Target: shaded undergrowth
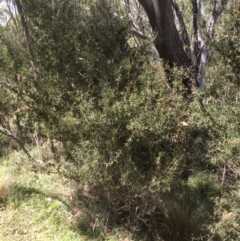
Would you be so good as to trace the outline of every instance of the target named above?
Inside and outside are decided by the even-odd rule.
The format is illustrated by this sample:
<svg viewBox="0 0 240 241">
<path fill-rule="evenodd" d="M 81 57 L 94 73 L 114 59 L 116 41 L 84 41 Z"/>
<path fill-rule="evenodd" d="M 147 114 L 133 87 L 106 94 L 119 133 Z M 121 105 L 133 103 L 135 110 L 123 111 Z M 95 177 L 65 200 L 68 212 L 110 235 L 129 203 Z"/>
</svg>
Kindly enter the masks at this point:
<svg viewBox="0 0 240 241">
<path fill-rule="evenodd" d="M 47 161 L 32 172 L 32 165 L 19 154 L 21 158 L 9 156 L 9 160 L 3 161 L 0 167 L 0 209 L 1 215 L 0 224 L 1 228 L 0 237 L 3 240 L 72 240 L 165 240 L 173 241 L 187 240 L 222 240 L 221 237 L 237 235 L 237 227 L 233 227 L 234 222 L 237 218 L 238 209 L 233 213 L 234 200 L 238 200 L 238 194 L 222 188 L 218 182 L 217 175 L 211 172 L 197 172 L 190 175 L 187 181 L 177 174 L 169 189 L 163 190 L 146 190 L 130 189 L 131 187 L 111 189 L 105 187 L 97 180 L 91 184 L 82 178 L 82 182 L 77 182 L 67 179 L 58 173 L 49 172 L 42 165 L 48 165 Z M 22 165 L 18 165 L 21 160 Z"/>
</svg>

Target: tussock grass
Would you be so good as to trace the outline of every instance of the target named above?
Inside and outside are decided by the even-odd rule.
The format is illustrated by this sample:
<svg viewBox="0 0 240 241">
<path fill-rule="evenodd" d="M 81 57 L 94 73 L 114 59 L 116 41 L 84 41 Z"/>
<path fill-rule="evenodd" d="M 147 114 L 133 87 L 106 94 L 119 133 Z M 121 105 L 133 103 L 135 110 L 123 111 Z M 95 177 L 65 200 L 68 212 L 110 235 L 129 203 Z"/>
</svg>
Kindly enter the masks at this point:
<svg viewBox="0 0 240 241">
<path fill-rule="evenodd" d="M 164 224 L 170 235 L 171 241 L 185 241 L 192 240 L 192 238 L 197 236 L 203 232 L 203 228 L 205 223 L 208 216 L 208 209 L 207 211 L 205 203 L 197 203 L 195 199 L 190 197 L 185 197 L 181 200 L 175 199 L 169 199 L 165 207 L 164 213 L 165 217 Z"/>
<path fill-rule="evenodd" d="M 0 205 L 3 206 L 10 195 L 11 194 L 12 186 L 11 176 L 9 175 L 4 176 L 5 173 L 3 172 L 4 173 L 0 173 L 1 176 L 3 176 L 0 180 Z"/>
</svg>

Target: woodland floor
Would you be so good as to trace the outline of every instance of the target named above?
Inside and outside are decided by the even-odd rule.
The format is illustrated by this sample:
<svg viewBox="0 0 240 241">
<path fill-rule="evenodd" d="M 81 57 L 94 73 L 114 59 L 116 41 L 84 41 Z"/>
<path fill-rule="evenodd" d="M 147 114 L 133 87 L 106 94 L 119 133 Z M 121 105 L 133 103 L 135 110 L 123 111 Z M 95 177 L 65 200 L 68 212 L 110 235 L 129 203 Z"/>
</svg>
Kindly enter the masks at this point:
<svg viewBox="0 0 240 241">
<path fill-rule="evenodd" d="M 49 172 L 41 160 L 42 156 L 39 156 L 39 150 L 33 149 L 31 154 L 35 157 L 40 157 L 37 168 L 33 168 L 33 165 L 26 158 L 22 152 L 14 152 L 6 157 L 0 159 L 0 241 L 43 241 L 60 240 L 58 241 L 105 240 L 113 241 L 122 240 L 127 241 L 131 240 L 128 233 L 119 227 L 113 228 L 109 231 L 104 216 L 107 216 L 94 202 L 89 202 L 86 193 L 87 186 L 78 187 L 74 182 L 68 180 L 57 173 Z"/>
</svg>

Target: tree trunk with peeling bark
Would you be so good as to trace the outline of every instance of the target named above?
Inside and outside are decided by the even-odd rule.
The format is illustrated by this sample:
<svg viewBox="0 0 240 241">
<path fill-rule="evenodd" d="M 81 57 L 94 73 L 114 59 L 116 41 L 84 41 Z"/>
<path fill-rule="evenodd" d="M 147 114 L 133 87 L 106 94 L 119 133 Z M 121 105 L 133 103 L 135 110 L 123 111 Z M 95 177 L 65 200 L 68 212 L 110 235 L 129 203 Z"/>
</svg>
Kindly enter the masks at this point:
<svg viewBox="0 0 240 241">
<path fill-rule="evenodd" d="M 190 60 L 185 51 L 174 21 L 174 15 L 172 5 L 172 0 L 139 0 L 140 4 L 142 5 L 146 12 L 153 30 L 157 35 L 155 44 L 161 58 L 167 63 L 171 66 L 175 65 L 179 66 L 190 67 Z"/>
<path fill-rule="evenodd" d="M 175 66 L 182 67 L 187 71 L 188 77 L 183 80 L 184 84 L 191 90 L 193 81 L 200 89 L 204 89 L 204 76 L 208 55 L 208 48 L 204 39 L 201 35 L 200 29 L 201 7 L 201 0 L 192 0 L 192 26 L 193 34 L 192 41 L 192 46 L 190 46 L 190 38 L 188 34 L 184 19 L 175 0 L 137 0 L 142 6 L 146 13 L 153 31 L 156 35 L 155 43 L 154 43 L 159 55 L 163 62 L 171 67 Z M 214 28 L 218 18 L 229 0 L 215 0 L 212 10 L 212 13 L 208 22 L 207 32 L 209 38 L 212 38 L 214 34 Z M 177 30 L 175 17 L 175 13 L 181 30 Z M 138 31 L 138 35 L 140 36 L 141 31 Z"/>
</svg>

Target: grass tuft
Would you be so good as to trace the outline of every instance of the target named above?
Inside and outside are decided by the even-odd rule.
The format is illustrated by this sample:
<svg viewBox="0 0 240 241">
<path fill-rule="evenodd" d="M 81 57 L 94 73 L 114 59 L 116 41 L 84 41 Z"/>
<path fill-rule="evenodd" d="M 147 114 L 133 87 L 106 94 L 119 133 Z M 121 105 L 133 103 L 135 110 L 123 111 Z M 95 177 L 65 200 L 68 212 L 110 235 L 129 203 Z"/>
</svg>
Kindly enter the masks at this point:
<svg viewBox="0 0 240 241">
<path fill-rule="evenodd" d="M 0 181 L 0 206 L 4 206 L 6 203 L 6 202 L 10 196 L 13 188 L 13 184 L 11 180 L 11 178 L 12 177 L 8 176 L 4 178 L 1 178 Z"/>
<path fill-rule="evenodd" d="M 192 238 L 204 233 L 204 224 L 205 224 L 209 214 L 208 210 L 208 206 L 205 202 L 199 203 L 194 196 L 184 196 L 181 198 L 169 198 L 164 207 L 164 225 L 169 235 L 171 241 L 185 241 L 192 240 Z"/>
</svg>

